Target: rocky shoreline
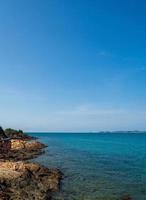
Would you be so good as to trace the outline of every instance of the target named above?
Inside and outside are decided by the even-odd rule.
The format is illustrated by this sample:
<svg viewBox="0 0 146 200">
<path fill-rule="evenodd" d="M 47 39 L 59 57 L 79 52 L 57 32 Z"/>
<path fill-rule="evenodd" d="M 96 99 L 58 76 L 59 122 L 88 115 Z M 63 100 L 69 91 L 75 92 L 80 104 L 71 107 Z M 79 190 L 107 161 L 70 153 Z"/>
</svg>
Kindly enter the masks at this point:
<svg viewBox="0 0 146 200">
<path fill-rule="evenodd" d="M 60 186 L 60 182 L 62 177 L 62 173 L 57 169 L 49 169 L 38 164 L 29 162 L 28 160 L 35 158 L 40 154 L 44 153 L 44 149 L 45 145 L 37 141 L 31 140 L 31 138 L 27 139 L 27 141 L 23 138 L 19 139 L 11 139 L 11 149 L 7 152 L 0 152 L 0 200 L 50 200 L 52 193 L 58 190 Z"/>
<path fill-rule="evenodd" d="M 11 148 L 10 150 L 6 152 L 2 152 L 0 155 L 0 161 L 22 161 L 29 160 L 35 158 L 43 153 L 44 153 L 44 148 L 47 147 L 43 144 L 37 141 L 32 140 L 18 139 L 11 139 Z"/>
</svg>

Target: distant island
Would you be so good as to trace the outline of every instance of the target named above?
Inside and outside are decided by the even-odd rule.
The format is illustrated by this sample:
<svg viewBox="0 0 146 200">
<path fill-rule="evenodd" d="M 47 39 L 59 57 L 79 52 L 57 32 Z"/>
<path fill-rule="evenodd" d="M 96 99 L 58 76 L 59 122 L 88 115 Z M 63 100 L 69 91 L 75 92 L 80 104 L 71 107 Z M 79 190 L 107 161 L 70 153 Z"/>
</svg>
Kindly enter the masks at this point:
<svg viewBox="0 0 146 200">
<path fill-rule="evenodd" d="M 88 132 L 86 133 L 110 133 L 108 134 L 113 133 L 146 133 L 145 129 L 144 131 L 136 130 L 129 130 L 127 131 L 96 131 L 98 132 L 94 131 Z"/>
</svg>

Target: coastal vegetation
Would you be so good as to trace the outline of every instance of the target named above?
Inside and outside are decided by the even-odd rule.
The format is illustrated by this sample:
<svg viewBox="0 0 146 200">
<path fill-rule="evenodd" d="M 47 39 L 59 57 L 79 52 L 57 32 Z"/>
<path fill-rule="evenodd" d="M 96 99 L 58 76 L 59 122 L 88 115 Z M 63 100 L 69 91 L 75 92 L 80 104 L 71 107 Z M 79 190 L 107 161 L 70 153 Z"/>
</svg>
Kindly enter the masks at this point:
<svg viewBox="0 0 146 200">
<path fill-rule="evenodd" d="M 13 138 L 14 137 L 18 137 L 23 138 L 29 136 L 21 130 L 17 130 L 9 128 L 7 128 L 6 130 L 5 128 L 5 133 L 8 137 Z"/>
</svg>

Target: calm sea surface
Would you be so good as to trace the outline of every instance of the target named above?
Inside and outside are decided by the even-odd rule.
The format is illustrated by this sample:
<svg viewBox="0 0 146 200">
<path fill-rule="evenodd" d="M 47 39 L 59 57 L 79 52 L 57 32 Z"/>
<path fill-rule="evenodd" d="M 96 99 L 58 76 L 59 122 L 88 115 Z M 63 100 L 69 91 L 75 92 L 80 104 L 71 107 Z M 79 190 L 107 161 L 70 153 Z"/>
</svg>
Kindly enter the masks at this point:
<svg viewBox="0 0 146 200">
<path fill-rule="evenodd" d="M 127 195 L 131 196 L 133 200 L 146 200 L 146 133 L 103 133 L 99 134 L 75 133 L 31 133 L 31 135 L 39 137 L 40 141 L 48 145 L 46 149 L 46 153 L 34 160 L 50 168 L 60 168 L 64 174 L 64 178 L 61 191 L 54 196 L 54 200 L 118 200 Z"/>
</svg>

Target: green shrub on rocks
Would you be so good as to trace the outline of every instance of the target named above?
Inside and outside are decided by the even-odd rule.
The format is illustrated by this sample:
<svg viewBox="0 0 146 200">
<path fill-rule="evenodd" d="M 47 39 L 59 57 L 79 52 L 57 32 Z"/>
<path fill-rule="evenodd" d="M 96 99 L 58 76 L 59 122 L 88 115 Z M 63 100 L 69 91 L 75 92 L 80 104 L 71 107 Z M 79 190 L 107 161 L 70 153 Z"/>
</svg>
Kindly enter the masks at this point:
<svg viewBox="0 0 146 200">
<path fill-rule="evenodd" d="M 21 130 L 17 130 L 9 128 L 7 128 L 6 130 L 5 128 L 5 133 L 8 137 L 13 138 L 25 138 L 29 136 L 26 134 Z"/>
</svg>

